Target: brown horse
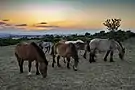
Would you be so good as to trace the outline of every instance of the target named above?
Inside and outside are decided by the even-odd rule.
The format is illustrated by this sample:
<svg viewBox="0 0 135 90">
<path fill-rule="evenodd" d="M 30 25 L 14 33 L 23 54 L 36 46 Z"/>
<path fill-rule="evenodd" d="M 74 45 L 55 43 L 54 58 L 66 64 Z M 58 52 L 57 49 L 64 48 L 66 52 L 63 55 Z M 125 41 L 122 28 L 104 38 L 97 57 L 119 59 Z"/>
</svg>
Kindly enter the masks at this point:
<svg viewBox="0 0 135 90">
<path fill-rule="evenodd" d="M 67 60 L 67 68 L 70 69 L 69 62 L 70 64 L 70 58 L 71 56 L 74 60 L 74 64 L 73 68 L 76 72 L 77 71 L 78 61 L 78 55 L 75 45 L 71 43 L 67 44 L 66 44 L 63 42 L 59 42 L 55 44 L 52 48 L 52 53 L 51 53 L 53 57 L 53 60 L 52 67 L 54 67 L 55 59 L 56 55 L 57 57 L 57 66 L 60 67 L 61 66 L 59 62 L 60 56 L 66 58 Z"/>
<path fill-rule="evenodd" d="M 36 61 L 36 75 L 38 75 L 41 73 L 44 78 L 47 76 L 47 70 L 48 62 L 44 53 L 41 48 L 40 49 L 38 45 L 33 42 L 29 43 L 30 44 L 26 43 L 21 43 L 17 44 L 17 46 L 15 48 L 15 55 L 17 59 L 19 67 L 20 67 L 20 73 L 23 73 L 23 63 L 24 61 L 28 61 L 29 63 L 28 65 L 29 69 L 29 73 L 30 75 L 31 67 L 31 63 L 34 61 Z M 39 67 L 39 71 L 38 68 L 38 66 Z M 39 66 L 38 65 L 39 62 Z M 40 73 L 39 72 L 40 69 Z"/>
</svg>

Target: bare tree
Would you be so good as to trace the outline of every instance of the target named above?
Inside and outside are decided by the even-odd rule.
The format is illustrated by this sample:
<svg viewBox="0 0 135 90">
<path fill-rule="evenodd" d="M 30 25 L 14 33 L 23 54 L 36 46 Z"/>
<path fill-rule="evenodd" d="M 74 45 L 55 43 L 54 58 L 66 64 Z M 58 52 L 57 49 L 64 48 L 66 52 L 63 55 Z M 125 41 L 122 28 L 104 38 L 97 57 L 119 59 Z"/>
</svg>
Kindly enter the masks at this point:
<svg viewBox="0 0 135 90">
<path fill-rule="evenodd" d="M 110 32 L 111 30 L 110 34 L 110 38 L 111 38 L 115 39 L 115 35 L 114 32 L 117 31 L 121 24 L 120 23 L 121 19 L 108 19 L 103 23 L 104 27 L 105 25 Z"/>
<path fill-rule="evenodd" d="M 119 30 L 117 29 L 120 27 L 120 23 L 121 19 L 108 19 L 102 24 L 106 26 L 108 30 L 113 31 Z"/>
</svg>

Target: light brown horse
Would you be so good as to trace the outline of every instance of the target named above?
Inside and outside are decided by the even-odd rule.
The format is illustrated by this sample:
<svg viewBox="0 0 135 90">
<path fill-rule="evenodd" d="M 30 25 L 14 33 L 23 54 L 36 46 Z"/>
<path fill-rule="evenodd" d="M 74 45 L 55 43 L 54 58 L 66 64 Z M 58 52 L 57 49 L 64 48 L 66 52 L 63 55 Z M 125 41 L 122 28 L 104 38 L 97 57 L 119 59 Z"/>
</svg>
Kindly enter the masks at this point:
<svg viewBox="0 0 135 90">
<path fill-rule="evenodd" d="M 74 59 L 74 63 L 73 68 L 76 72 L 77 71 L 78 61 L 78 55 L 75 45 L 71 43 L 67 44 L 66 44 L 63 42 L 59 42 L 55 44 L 52 48 L 52 53 L 51 53 L 53 57 L 53 60 L 52 67 L 54 67 L 55 59 L 56 55 L 57 57 L 57 66 L 60 67 L 61 67 L 60 63 L 59 62 L 60 57 L 63 57 L 67 59 L 67 67 L 69 70 L 70 66 L 69 65 L 70 61 L 70 57 L 72 57 Z"/>
<path fill-rule="evenodd" d="M 40 49 L 38 45 L 33 42 L 29 43 L 21 43 L 17 44 L 17 46 L 15 48 L 15 55 L 17 59 L 19 67 L 20 67 L 20 73 L 23 73 L 23 63 L 24 61 L 28 61 L 29 63 L 28 65 L 29 69 L 29 73 L 30 75 L 31 67 L 31 63 L 34 61 L 36 61 L 36 75 L 38 75 L 41 73 L 44 78 L 47 76 L 47 70 L 48 62 L 44 53 L 41 48 Z M 38 69 L 39 67 L 39 71 Z M 39 72 L 40 69 L 40 73 Z"/>
</svg>

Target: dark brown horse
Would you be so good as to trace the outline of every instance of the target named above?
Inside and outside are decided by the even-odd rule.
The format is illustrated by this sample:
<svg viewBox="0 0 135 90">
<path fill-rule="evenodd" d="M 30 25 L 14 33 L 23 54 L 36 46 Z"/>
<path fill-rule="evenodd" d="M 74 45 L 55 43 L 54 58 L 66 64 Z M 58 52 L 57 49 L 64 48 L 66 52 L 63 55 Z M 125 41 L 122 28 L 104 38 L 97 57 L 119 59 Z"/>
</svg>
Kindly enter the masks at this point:
<svg viewBox="0 0 135 90">
<path fill-rule="evenodd" d="M 52 53 L 51 53 L 53 57 L 53 60 L 52 67 L 54 67 L 55 59 L 56 55 L 57 57 L 57 66 L 60 67 L 61 66 L 59 62 L 60 57 L 63 57 L 67 59 L 67 67 L 69 70 L 70 66 L 69 65 L 70 61 L 70 57 L 72 57 L 74 59 L 74 63 L 73 68 L 76 72 L 77 71 L 78 61 L 78 55 L 75 45 L 71 43 L 67 44 L 66 44 L 63 42 L 59 42 L 55 44 L 52 48 Z"/>
<path fill-rule="evenodd" d="M 34 61 L 36 61 L 36 66 L 37 72 L 36 70 L 36 75 L 38 75 L 41 73 L 44 78 L 47 76 L 47 70 L 48 62 L 44 53 L 41 48 L 40 49 L 38 45 L 33 42 L 29 43 L 30 44 L 26 43 L 21 43 L 17 44 L 17 46 L 15 48 L 15 55 L 17 59 L 19 67 L 20 67 L 20 73 L 23 73 L 23 63 L 24 61 L 28 61 L 29 63 L 28 65 L 29 69 L 29 73 L 30 75 L 31 67 L 31 63 Z M 38 69 L 39 67 L 39 71 Z M 40 73 L 39 72 L 40 69 Z"/>
</svg>

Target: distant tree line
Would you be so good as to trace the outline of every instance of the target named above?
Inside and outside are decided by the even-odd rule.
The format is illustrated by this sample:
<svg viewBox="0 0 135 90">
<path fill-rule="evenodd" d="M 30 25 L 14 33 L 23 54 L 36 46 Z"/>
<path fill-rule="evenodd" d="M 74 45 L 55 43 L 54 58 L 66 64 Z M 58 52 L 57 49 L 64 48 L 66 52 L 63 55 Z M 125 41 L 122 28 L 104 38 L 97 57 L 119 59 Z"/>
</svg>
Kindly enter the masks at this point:
<svg viewBox="0 0 135 90">
<path fill-rule="evenodd" d="M 93 34 L 92 34 L 88 32 L 85 33 L 85 35 L 79 35 L 75 34 L 67 36 L 61 35 L 55 35 L 57 36 L 51 35 L 44 35 L 43 38 L 37 38 L 29 39 L 25 37 L 26 38 L 16 39 L 18 40 L 10 38 L 6 39 L 2 39 L 1 37 L 0 42 L 0 46 L 2 46 L 13 45 L 23 41 L 32 40 L 40 40 L 44 41 L 55 42 L 53 43 L 57 42 L 62 39 L 71 40 L 76 40 L 80 39 L 84 41 L 88 41 L 94 38 L 110 38 L 110 33 L 113 33 L 111 32 L 100 31 L 100 32 Z M 118 30 L 114 32 L 114 36 L 113 37 L 120 41 L 123 41 L 128 39 L 132 37 L 135 37 L 135 33 L 134 33 L 129 30 L 127 31 Z"/>
</svg>

